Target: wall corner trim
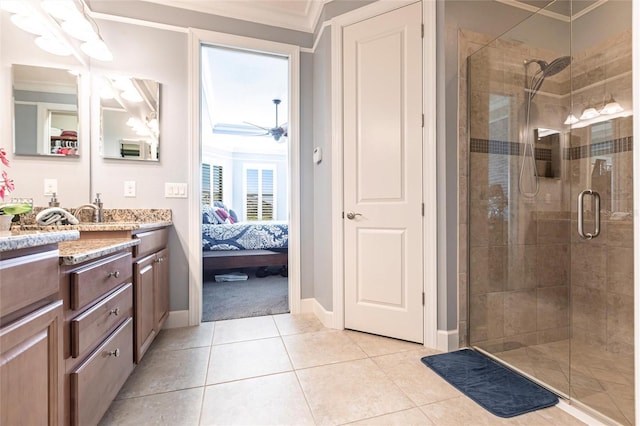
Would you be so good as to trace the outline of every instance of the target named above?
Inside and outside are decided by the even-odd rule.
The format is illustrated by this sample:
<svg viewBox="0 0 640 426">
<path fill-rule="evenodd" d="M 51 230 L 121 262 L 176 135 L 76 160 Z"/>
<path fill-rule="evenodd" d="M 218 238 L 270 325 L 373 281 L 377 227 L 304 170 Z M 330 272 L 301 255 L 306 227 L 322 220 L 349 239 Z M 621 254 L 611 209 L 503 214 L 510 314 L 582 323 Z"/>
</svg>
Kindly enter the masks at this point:
<svg viewBox="0 0 640 426">
<path fill-rule="evenodd" d="M 165 329 L 169 329 L 176 328 L 185 327 L 189 326 L 189 310 L 180 310 L 178 311 L 170 311 L 169 316 L 165 322 L 162 328 Z"/>
<path fill-rule="evenodd" d="M 459 335 L 458 330 L 437 330 L 437 349 L 446 352 L 453 351 L 459 349 Z"/>
<path fill-rule="evenodd" d="M 335 325 L 334 322 L 333 312 L 327 310 L 314 298 L 307 298 L 305 299 L 301 299 L 300 304 L 300 313 L 313 313 L 322 323 L 326 328 L 332 328 L 341 329 Z"/>
</svg>

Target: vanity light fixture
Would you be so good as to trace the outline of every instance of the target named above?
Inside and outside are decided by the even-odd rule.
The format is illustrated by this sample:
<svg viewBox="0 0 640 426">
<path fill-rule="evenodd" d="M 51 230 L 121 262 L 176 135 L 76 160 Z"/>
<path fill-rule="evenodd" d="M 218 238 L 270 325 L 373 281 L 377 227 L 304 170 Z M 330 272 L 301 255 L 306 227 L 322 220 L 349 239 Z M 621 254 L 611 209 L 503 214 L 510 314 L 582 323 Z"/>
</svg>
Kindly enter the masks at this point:
<svg viewBox="0 0 640 426">
<path fill-rule="evenodd" d="M 587 120 L 595 118 L 599 116 L 601 114 L 592 106 L 587 107 L 582 113 L 580 117 L 580 120 Z"/>
<path fill-rule="evenodd" d="M 624 108 L 616 101 L 615 100 L 611 94 L 610 97 L 608 101 L 606 101 L 605 105 L 601 111 L 599 112 L 602 114 L 609 115 L 619 113 L 624 111 Z"/>
<path fill-rule="evenodd" d="M 72 54 L 71 48 L 66 44 L 62 42 L 59 39 L 46 35 L 35 38 L 35 44 L 43 50 L 58 56 L 68 56 Z"/>
<path fill-rule="evenodd" d="M 42 49 L 53 54 L 66 56 L 73 54 L 80 58 L 79 54 L 71 42 L 60 30 L 77 40 L 81 41 L 80 50 L 93 59 L 104 61 L 111 61 L 114 57 L 100 34 L 97 24 L 86 12 L 86 6 L 83 0 L 43 0 L 38 2 L 21 0 L 0 0 L 0 8 L 13 14 L 10 19 L 17 27 L 27 32 L 40 36 L 35 42 Z"/>
<path fill-rule="evenodd" d="M 564 122 L 565 125 L 571 125 L 576 123 L 580 121 L 573 113 L 570 113 L 566 120 Z"/>
</svg>

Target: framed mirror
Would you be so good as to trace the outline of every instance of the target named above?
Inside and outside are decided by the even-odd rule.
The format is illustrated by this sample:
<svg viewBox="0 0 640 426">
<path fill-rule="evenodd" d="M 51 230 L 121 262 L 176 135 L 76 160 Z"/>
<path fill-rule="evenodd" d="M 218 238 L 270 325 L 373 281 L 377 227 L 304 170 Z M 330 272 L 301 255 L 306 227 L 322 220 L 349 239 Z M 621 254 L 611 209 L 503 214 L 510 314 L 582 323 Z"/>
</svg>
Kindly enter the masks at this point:
<svg viewBox="0 0 640 426">
<path fill-rule="evenodd" d="M 12 65 L 13 78 L 12 93 L 14 113 L 14 154 L 18 155 L 72 157 L 77 157 L 79 153 L 78 83 L 78 76 L 68 70 L 25 65 Z"/>
<path fill-rule="evenodd" d="M 101 131 L 100 135 L 100 152 L 103 158 L 114 159 L 152 161 L 159 161 L 160 121 L 160 84 L 156 81 L 116 75 L 96 76 L 95 86 L 100 94 Z"/>
</svg>

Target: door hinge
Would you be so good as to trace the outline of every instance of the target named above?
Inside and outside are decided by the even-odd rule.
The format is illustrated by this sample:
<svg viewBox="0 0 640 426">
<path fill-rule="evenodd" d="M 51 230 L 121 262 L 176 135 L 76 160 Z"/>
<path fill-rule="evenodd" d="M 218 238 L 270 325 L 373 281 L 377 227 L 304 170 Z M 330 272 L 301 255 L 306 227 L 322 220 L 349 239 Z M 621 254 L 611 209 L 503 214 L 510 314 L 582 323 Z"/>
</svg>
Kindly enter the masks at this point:
<svg viewBox="0 0 640 426">
<path fill-rule="evenodd" d="M 424 38 L 424 34 L 425 30 L 424 28 L 424 24 L 421 24 L 421 38 Z"/>
<path fill-rule="evenodd" d="M 421 126 L 422 127 L 424 128 L 425 121 L 425 117 L 423 112 L 421 119 L 422 119 Z"/>
<path fill-rule="evenodd" d="M 422 304 L 424 307 L 425 303 L 425 294 L 423 291 L 422 296 Z"/>
<path fill-rule="evenodd" d="M 344 219 L 345 215 L 344 214 L 344 210 L 342 213 L 342 219 Z"/>
<path fill-rule="evenodd" d="M 424 218 L 425 212 L 425 205 L 426 204 L 422 203 L 421 212 L 421 213 Z"/>
</svg>

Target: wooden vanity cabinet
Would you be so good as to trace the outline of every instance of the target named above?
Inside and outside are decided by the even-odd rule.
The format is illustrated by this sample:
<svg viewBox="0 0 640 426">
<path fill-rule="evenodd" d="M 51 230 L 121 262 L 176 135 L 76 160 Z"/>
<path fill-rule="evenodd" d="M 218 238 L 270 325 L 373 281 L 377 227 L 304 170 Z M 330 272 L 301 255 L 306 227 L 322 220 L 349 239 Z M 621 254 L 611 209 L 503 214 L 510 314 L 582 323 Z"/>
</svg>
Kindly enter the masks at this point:
<svg viewBox="0 0 640 426">
<path fill-rule="evenodd" d="M 138 364 L 161 329 L 169 313 L 169 251 L 167 247 L 168 237 L 167 227 L 136 234 L 132 237 L 140 239 L 140 244 L 134 247 L 134 266 L 135 320 L 135 348 L 134 352 L 135 362 Z"/>
<path fill-rule="evenodd" d="M 66 423 L 74 425 L 97 424 L 104 414 L 134 368 L 133 303 L 132 256 L 131 247 L 111 254 L 76 265 L 62 266 L 60 282 L 64 305 L 64 339 L 66 410 Z"/>
<path fill-rule="evenodd" d="M 62 302 L 59 298 L 58 277 L 58 255 L 57 244 L 0 253 L 0 348 L 0 425 L 54 425 L 63 424 L 63 376 L 62 341 L 61 334 L 63 311 Z"/>
</svg>

